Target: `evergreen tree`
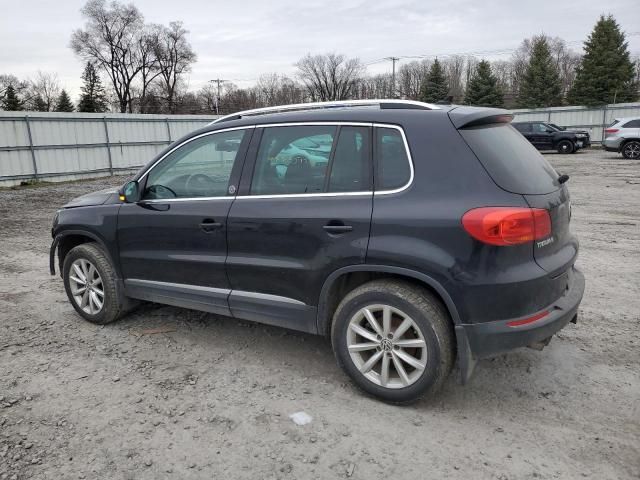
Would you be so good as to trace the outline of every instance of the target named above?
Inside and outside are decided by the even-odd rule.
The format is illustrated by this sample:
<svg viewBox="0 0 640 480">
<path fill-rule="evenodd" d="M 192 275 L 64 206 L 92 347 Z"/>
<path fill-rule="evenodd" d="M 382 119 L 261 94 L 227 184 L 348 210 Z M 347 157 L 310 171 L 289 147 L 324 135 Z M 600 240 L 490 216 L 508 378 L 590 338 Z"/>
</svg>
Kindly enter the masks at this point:
<svg viewBox="0 0 640 480">
<path fill-rule="evenodd" d="M 2 108 L 7 111 L 18 111 L 23 109 L 23 103 L 19 98 L 16 92 L 14 87 L 10 84 L 6 89 L 4 98 L 2 102 Z"/>
<path fill-rule="evenodd" d="M 82 78 L 84 83 L 81 89 L 82 92 L 78 106 L 78 111 L 80 112 L 101 113 L 106 111 L 107 105 L 105 91 L 95 67 L 91 62 L 87 62 Z"/>
<path fill-rule="evenodd" d="M 529 61 L 526 67 L 518 95 L 517 102 L 520 107 L 529 108 L 539 108 L 560 105 L 562 87 L 557 68 L 550 51 L 548 43 L 544 36 L 538 36 L 533 39 L 531 54 Z"/>
<path fill-rule="evenodd" d="M 74 106 L 67 92 L 63 89 L 58 97 L 54 111 L 59 112 L 74 112 Z"/>
<path fill-rule="evenodd" d="M 47 105 L 42 96 L 38 95 L 33 99 L 32 107 L 34 111 L 37 111 L 44 112 L 48 111 Z"/>
<path fill-rule="evenodd" d="M 421 88 L 420 97 L 421 101 L 432 103 L 446 100 L 448 93 L 448 82 L 442 65 L 437 58 L 431 66 Z"/>
<path fill-rule="evenodd" d="M 570 104 L 591 106 L 619 102 L 632 102 L 638 98 L 638 86 L 634 81 L 634 66 L 631 60 L 624 34 L 615 19 L 610 15 L 606 17 L 602 14 L 585 44 L 585 53 L 580 64 L 577 69 L 575 81 L 568 95 L 568 100 Z"/>
<path fill-rule="evenodd" d="M 498 78 L 492 73 L 490 63 L 483 59 L 478 65 L 468 84 L 464 99 L 464 103 L 468 105 L 472 105 L 490 107 L 503 107 L 504 103 L 502 91 L 498 84 Z"/>
</svg>

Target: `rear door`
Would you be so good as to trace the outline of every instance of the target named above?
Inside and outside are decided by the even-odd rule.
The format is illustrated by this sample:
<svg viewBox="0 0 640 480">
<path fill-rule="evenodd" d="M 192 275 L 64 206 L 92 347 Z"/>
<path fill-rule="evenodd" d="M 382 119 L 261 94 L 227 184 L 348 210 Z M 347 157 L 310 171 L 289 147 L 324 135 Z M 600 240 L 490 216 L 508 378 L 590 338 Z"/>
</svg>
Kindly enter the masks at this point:
<svg viewBox="0 0 640 480">
<path fill-rule="evenodd" d="M 534 146 L 540 150 L 548 150 L 553 149 L 553 133 L 550 133 L 548 128 L 546 124 L 537 122 L 532 124 L 531 142 Z"/>
<path fill-rule="evenodd" d="M 315 333 L 317 304 L 323 283 L 329 274 L 343 266 L 365 263 L 372 208 L 371 127 L 367 124 L 296 124 L 279 126 L 275 125 L 257 129 L 242 176 L 240 194 L 232 206 L 228 220 L 228 243 L 227 272 L 232 290 L 228 300 L 233 316 Z"/>
</svg>

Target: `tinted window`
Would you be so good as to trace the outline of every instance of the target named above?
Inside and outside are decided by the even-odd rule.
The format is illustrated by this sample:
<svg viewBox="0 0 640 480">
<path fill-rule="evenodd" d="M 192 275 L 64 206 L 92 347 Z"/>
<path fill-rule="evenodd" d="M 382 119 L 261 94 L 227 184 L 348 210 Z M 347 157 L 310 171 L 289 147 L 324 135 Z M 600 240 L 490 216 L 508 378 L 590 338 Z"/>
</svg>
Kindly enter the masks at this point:
<svg viewBox="0 0 640 480">
<path fill-rule="evenodd" d="M 269 127 L 264 130 L 257 156 L 251 188 L 251 194 L 293 194 L 333 192 L 353 192 L 370 190 L 370 140 L 368 127 L 304 126 L 288 126 L 286 127 Z"/>
<path fill-rule="evenodd" d="M 251 188 L 251 194 L 284 194 L 317 193 L 324 191 L 326 172 L 336 130 L 336 126 L 289 126 L 265 128 L 263 134 L 257 156 Z"/>
<path fill-rule="evenodd" d="M 546 125 L 542 123 L 536 123 L 532 124 L 533 132 L 538 133 L 547 133 L 548 130 L 552 130 L 551 128 Z"/>
<path fill-rule="evenodd" d="M 524 133 L 532 131 L 531 130 L 531 124 L 515 123 L 512 125 L 519 131 Z"/>
<path fill-rule="evenodd" d="M 377 175 L 376 186 L 377 190 L 390 190 L 402 187 L 409 182 L 411 173 L 410 170 L 409 160 L 403 138 L 399 130 L 390 128 L 376 128 L 376 149 Z"/>
<path fill-rule="evenodd" d="M 640 119 L 638 120 L 632 120 L 628 122 L 627 122 L 621 127 L 624 128 L 640 128 Z"/>
<path fill-rule="evenodd" d="M 516 193 L 525 194 L 539 194 L 552 192 L 558 188 L 557 173 L 538 151 L 521 135 L 510 124 L 498 124 L 459 130 L 461 134 L 496 183 L 505 190 Z"/>
<path fill-rule="evenodd" d="M 330 168 L 329 192 L 347 192 L 370 191 L 370 146 L 369 127 L 362 127 L 345 126 L 341 128 Z"/>
<path fill-rule="evenodd" d="M 143 198 L 149 199 L 190 198 L 203 197 L 226 196 L 230 176 L 241 143 L 245 134 L 245 129 L 206 135 L 191 141 L 181 146 L 166 157 L 149 172 Z"/>
</svg>

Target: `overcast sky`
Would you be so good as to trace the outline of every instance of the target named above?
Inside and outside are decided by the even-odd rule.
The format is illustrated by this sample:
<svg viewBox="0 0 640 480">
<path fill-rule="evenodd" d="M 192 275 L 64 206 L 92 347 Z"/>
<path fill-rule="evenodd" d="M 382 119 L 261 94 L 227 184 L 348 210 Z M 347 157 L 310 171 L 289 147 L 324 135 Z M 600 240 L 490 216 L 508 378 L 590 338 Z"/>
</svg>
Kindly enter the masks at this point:
<svg viewBox="0 0 640 480">
<path fill-rule="evenodd" d="M 219 78 L 232 80 L 240 86 L 250 85 L 261 73 L 273 72 L 294 73 L 293 63 L 308 52 L 317 53 L 336 52 L 359 57 L 365 64 L 388 56 L 439 55 L 514 49 L 525 38 L 542 32 L 571 41 L 583 41 L 591 30 L 600 13 L 612 13 L 627 33 L 640 32 L 640 5 L 637 0 L 559 0 L 538 0 L 525 2 L 518 0 L 388 0 L 380 1 L 342 0 L 338 1 L 302 0 L 134 0 L 148 22 L 165 23 L 181 19 L 190 32 L 189 37 L 198 59 L 188 80 L 190 88 L 197 89 L 210 79 Z M 83 64 L 68 47 L 71 32 L 84 24 L 80 9 L 84 2 L 80 0 L 0 0 L 0 73 L 11 73 L 21 78 L 33 77 L 38 70 L 56 72 L 61 82 L 74 96 L 78 94 Z M 640 34 L 628 36 L 630 51 L 640 55 Z M 368 68 L 372 74 L 390 70 L 390 62 L 372 63 Z M 483 56 L 492 58 L 509 58 L 508 52 Z M 571 45 L 581 51 L 582 43 Z"/>
</svg>

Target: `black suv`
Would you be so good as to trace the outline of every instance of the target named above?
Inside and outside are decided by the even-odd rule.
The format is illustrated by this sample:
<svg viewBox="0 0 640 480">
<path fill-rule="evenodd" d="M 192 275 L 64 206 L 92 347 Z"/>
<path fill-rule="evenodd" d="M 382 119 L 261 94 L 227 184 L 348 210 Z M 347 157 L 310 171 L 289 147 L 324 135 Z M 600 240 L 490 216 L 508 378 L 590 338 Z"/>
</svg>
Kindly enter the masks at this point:
<svg viewBox="0 0 640 480">
<path fill-rule="evenodd" d="M 584 276 L 574 268 L 579 244 L 569 229 L 571 210 L 565 175 L 559 176 L 540 154 L 509 124 L 513 116 L 503 110 L 382 100 L 292 106 L 243 112 L 223 118 L 173 143 L 119 190 L 80 196 L 57 212 L 53 223 L 50 268 L 53 275 L 56 251 L 67 295 L 76 312 L 91 322 L 105 324 L 122 316 L 138 299 L 183 307 L 329 336 L 340 366 L 364 390 L 392 403 L 409 402 L 440 386 L 457 358 L 463 383 L 468 379 L 477 360 L 525 346 L 542 347 L 569 322 L 575 322 L 584 287 Z"/>
<path fill-rule="evenodd" d="M 590 146 L 590 137 L 587 131 L 580 131 L 568 130 L 551 123 L 530 121 L 528 122 L 513 122 L 513 126 L 524 135 L 527 140 L 539 150 L 556 150 L 560 153 L 574 153 L 581 148 L 586 148 Z"/>
</svg>

